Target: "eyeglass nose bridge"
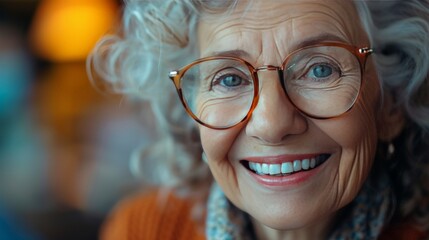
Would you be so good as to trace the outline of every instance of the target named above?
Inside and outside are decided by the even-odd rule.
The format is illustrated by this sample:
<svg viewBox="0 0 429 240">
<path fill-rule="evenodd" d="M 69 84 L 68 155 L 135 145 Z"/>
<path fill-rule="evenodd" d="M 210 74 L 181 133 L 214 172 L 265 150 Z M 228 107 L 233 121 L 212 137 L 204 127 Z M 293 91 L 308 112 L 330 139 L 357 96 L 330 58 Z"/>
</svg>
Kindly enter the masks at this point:
<svg viewBox="0 0 429 240">
<path fill-rule="evenodd" d="M 282 68 L 277 66 L 271 65 L 265 65 L 260 67 L 259 67 L 254 70 L 259 71 L 278 71 L 282 69 Z"/>
<path fill-rule="evenodd" d="M 257 76 L 257 72 L 261 71 L 265 72 L 266 71 L 277 71 L 278 77 L 278 79 L 280 83 L 285 94 L 287 95 L 284 79 L 283 70 L 283 68 L 278 66 L 270 65 L 264 65 L 262 66 L 254 69 Z"/>
</svg>

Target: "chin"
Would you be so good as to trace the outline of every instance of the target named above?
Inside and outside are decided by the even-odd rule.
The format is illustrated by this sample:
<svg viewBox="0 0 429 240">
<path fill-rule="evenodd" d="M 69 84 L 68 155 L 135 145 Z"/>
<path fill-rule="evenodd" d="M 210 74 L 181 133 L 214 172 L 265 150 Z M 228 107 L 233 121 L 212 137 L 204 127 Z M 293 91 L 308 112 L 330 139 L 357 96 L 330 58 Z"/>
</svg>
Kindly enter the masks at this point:
<svg viewBox="0 0 429 240">
<path fill-rule="evenodd" d="M 267 213 L 259 215 L 259 214 L 252 215 L 252 219 L 254 223 L 256 222 L 272 229 L 284 231 L 311 227 L 319 222 L 324 222 L 325 224 L 330 217 L 329 214 L 324 215 L 320 216 L 320 215 L 305 214 L 293 213 L 295 214 L 285 213 L 277 211 L 276 213 Z"/>
</svg>

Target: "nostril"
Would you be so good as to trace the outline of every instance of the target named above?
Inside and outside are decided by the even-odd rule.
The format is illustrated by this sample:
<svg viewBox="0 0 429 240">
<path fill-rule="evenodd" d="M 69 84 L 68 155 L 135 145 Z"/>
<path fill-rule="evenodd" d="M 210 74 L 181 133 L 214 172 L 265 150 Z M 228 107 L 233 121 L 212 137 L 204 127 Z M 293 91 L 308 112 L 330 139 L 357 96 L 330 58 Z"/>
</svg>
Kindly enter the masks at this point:
<svg viewBox="0 0 429 240">
<path fill-rule="evenodd" d="M 294 119 L 285 119 L 280 117 L 276 119 L 264 118 L 260 116 L 256 117 L 254 112 L 251 119 L 247 123 L 245 127 L 245 131 L 247 136 L 258 141 L 261 144 L 269 146 L 274 146 L 283 144 L 286 140 L 292 136 L 298 135 L 302 134 L 306 132 L 308 128 L 308 124 L 306 118 L 302 116 L 298 117 L 294 117 Z"/>
<path fill-rule="evenodd" d="M 308 127 L 307 117 L 302 114 L 287 98 L 282 90 L 276 85 L 277 92 L 270 86 L 265 86 L 261 91 L 258 104 L 252 113 L 252 115 L 246 125 L 245 131 L 247 135 L 265 144 L 274 145 L 281 143 L 290 135 L 296 135 L 304 133 L 307 131 Z"/>
</svg>

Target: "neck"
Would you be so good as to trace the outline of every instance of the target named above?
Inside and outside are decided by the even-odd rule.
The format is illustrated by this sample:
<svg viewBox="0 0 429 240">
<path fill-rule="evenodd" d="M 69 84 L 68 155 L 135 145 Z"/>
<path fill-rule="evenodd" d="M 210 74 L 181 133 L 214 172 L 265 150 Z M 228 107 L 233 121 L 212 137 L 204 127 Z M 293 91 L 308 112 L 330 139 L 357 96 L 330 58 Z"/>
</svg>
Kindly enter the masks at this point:
<svg viewBox="0 0 429 240">
<path fill-rule="evenodd" d="M 255 234 L 257 239 L 287 240 L 291 239 L 296 240 L 319 239 L 327 239 L 332 227 L 334 220 L 334 216 L 322 221 L 318 221 L 316 224 L 312 224 L 298 229 L 286 230 L 280 230 L 274 229 L 262 224 L 253 218 L 251 219 Z"/>
</svg>

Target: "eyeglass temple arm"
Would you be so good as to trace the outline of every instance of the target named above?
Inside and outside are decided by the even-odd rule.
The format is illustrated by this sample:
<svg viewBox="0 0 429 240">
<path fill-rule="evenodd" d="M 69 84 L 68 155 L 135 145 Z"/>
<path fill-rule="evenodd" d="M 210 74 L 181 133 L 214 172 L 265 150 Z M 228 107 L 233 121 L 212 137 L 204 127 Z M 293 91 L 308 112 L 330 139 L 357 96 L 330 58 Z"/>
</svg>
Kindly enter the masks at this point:
<svg viewBox="0 0 429 240">
<path fill-rule="evenodd" d="M 169 75 L 170 80 L 171 79 L 177 88 L 179 85 L 179 70 L 172 70 L 174 71 L 170 71 L 168 77 Z"/>
<path fill-rule="evenodd" d="M 359 51 L 359 53 L 364 54 L 370 54 L 374 52 L 374 49 L 373 48 L 365 47 L 364 48 L 360 48 Z"/>
</svg>

